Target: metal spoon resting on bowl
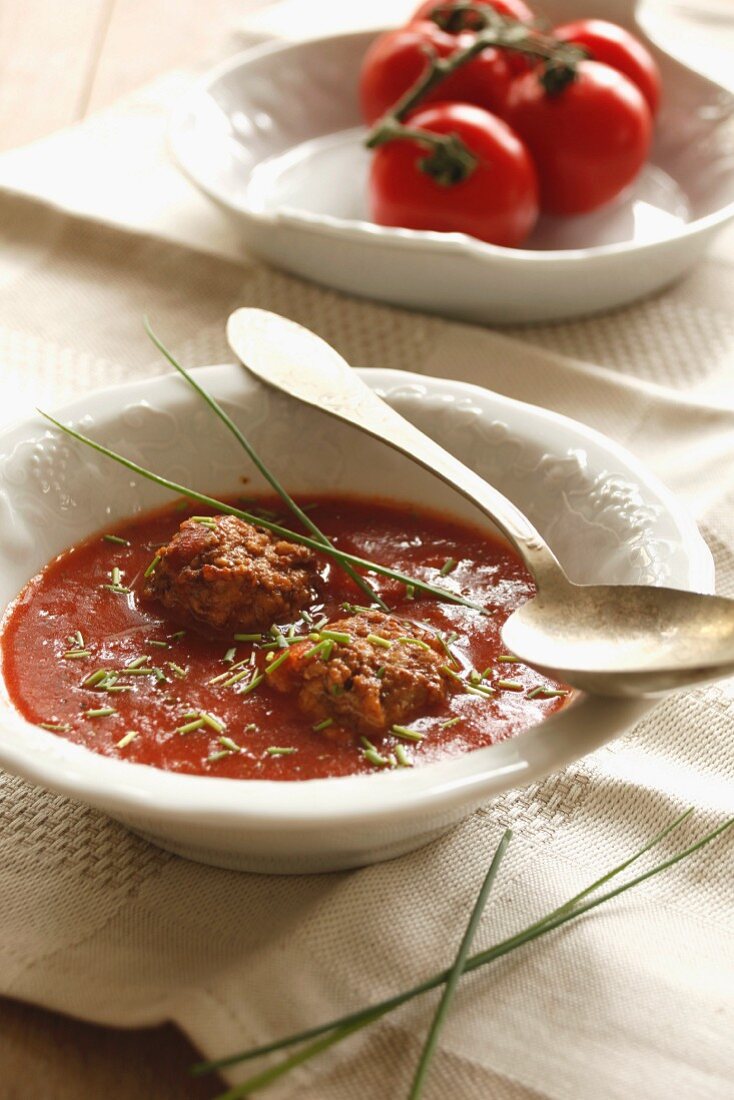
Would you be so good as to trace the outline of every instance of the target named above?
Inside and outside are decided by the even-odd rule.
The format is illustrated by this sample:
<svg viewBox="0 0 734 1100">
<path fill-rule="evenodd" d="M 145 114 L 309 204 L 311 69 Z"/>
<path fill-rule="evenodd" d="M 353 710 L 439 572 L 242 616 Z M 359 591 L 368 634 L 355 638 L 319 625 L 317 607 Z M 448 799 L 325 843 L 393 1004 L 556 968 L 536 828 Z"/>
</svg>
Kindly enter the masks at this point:
<svg viewBox="0 0 734 1100">
<path fill-rule="evenodd" d="M 384 403 L 333 348 L 307 329 L 274 313 L 243 307 L 230 316 L 227 328 L 229 345 L 244 366 L 266 384 L 350 424 L 407 456 L 440 478 L 484 512 L 515 547 L 534 578 L 538 593 L 509 617 L 502 630 L 503 642 L 520 660 L 579 689 L 603 695 L 627 697 L 662 693 L 734 673 L 734 600 L 662 587 L 614 585 L 578 585 L 570 581 L 545 541 L 519 509 L 484 480 Z"/>
</svg>

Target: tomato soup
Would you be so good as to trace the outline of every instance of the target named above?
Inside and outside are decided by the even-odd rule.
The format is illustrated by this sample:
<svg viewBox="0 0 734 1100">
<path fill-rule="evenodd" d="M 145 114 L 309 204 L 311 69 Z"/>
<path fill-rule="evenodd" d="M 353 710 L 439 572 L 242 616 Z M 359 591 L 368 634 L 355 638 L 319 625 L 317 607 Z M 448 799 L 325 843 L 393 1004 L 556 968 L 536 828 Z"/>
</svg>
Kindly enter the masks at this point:
<svg viewBox="0 0 734 1100">
<path fill-rule="evenodd" d="M 391 613 L 433 633 L 445 653 L 451 688 L 445 700 L 415 717 L 400 735 L 390 730 L 377 737 L 334 737 L 324 723 L 313 724 L 300 712 L 294 696 L 275 691 L 265 671 L 292 643 L 310 637 L 317 641 L 328 622 L 366 611 L 366 596 L 333 560 L 320 556 L 318 592 L 312 604 L 293 621 L 276 623 L 261 634 L 200 632 L 142 595 L 157 549 L 174 535 L 183 519 L 202 512 L 181 504 L 123 523 L 64 552 L 26 586 L 6 615 L 2 636 L 3 673 L 10 699 L 25 719 L 100 754 L 172 771 L 237 779 L 303 780 L 416 766 L 490 745 L 532 726 L 565 703 L 570 693 L 504 652 L 499 630 L 510 613 L 535 593 L 531 577 L 513 551 L 478 528 L 426 511 L 375 500 L 325 497 L 300 503 L 337 548 L 463 595 L 486 610 L 444 602 L 391 578 L 369 576 Z M 284 516 L 280 500 L 258 499 L 259 515 L 299 529 Z"/>
</svg>

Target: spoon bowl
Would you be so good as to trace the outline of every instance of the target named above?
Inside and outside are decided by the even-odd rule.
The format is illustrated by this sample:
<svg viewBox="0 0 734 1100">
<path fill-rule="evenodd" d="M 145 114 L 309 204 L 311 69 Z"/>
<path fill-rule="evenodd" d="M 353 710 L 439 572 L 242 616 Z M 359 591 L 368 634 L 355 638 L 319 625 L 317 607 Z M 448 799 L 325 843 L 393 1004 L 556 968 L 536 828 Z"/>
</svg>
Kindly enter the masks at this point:
<svg viewBox="0 0 734 1100">
<path fill-rule="evenodd" d="M 525 515 L 498 491 L 383 402 L 333 348 L 309 330 L 278 315 L 258 309 L 242 308 L 230 315 L 227 328 L 229 345 L 244 366 L 266 384 L 374 436 L 432 472 L 483 511 L 515 547 L 535 579 L 538 594 L 506 620 L 502 635 L 506 646 L 522 661 L 577 688 L 600 695 L 630 697 L 668 692 L 734 672 L 734 601 L 713 596 L 649 586 L 584 586 L 571 583 L 545 541 Z"/>
</svg>

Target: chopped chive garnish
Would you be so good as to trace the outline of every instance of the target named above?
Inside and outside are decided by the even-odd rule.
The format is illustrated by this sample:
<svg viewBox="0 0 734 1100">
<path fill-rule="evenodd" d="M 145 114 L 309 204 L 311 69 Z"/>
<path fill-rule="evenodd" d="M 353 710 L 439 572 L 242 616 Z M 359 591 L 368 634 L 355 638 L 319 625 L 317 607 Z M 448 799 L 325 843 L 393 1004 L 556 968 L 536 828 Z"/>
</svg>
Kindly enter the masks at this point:
<svg viewBox="0 0 734 1100">
<path fill-rule="evenodd" d="M 321 656 L 325 661 L 330 658 L 334 643 L 331 639 L 325 639 L 319 642 L 311 648 L 303 655 L 305 660 L 311 659 L 316 656 Z"/>
<path fill-rule="evenodd" d="M 367 641 L 376 646 L 389 649 L 391 646 L 391 642 L 383 637 L 372 633 L 371 633 L 366 636 Z"/>
<path fill-rule="evenodd" d="M 425 740 L 425 734 L 401 725 L 392 725 L 391 731 L 396 737 L 414 742 L 419 742 Z"/>
<path fill-rule="evenodd" d="M 325 629 L 319 632 L 322 639 L 331 640 L 337 643 L 344 644 L 348 644 L 351 639 L 349 633 Z"/>
<path fill-rule="evenodd" d="M 276 756 L 289 755 L 294 753 L 298 750 L 294 747 L 287 747 L 269 746 L 266 750 L 267 754 L 271 756 Z"/>
<path fill-rule="evenodd" d="M 85 647 L 84 639 L 82 633 L 77 629 L 71 637 L 70 635 L 69 641 L 71 646 L 82 649 Z"/>
<path fill-rule="evenodd" d="M 359 614 L 372 611 L 373 607 L 368 607 L 364 605 L 359 605 L 345 601 L 339 605 L 341 610 L 351 614 Z"/>
<path fill-rule="evenodd" d="M 475 686 L 481 683 L 482 676 L 479 672 L 474 669 L 471 669 L 468 678 L 470 683 Z"/>
<path fill-rule="evenodd" d="M 238 683 L 251 675 L 251 671 L 250 667 L 248 667 L 232 674 L 226 673 L 221 676 L 216 677 L 214 680 L 209 681 L 210 684 L 216 683 L 225 677 L 223 684 L 224 687 L 228 687 Z"/>
<path fill-rule="evenodd" d="M 457 716 L 442 722 L 439 728 L 444 729 L 449 728 L 461 722 L 462 718 Z"/>
<path fill-rule="evenodd" d="M 452 632 L 446 639 L 443 635 L 437 635 L 440 644 L 446 654 L 452 662 L 458 666 L 460 666 L 460 662 L 450 647 L 458 637 L 458 635 Z"/>
<path fill-rule="evenodd" d="M 122 575 L 119 567 L 113 567 L 110 574 L 110 577 L 112 585 L 117 587 L 121 586 Z"/>
<path fill-rule="evenodd" d="M 423 640 L 410 636 L 402 636 L 395 639 L 398 643 L 411 645 L 426 650 L 430 650 L 431 647 Z"/>
<path fill-rule="evenodd" d="M 465 685 L 465 689 L 468 693 L 485 697 L 489 697 L 495 695 L 496 693 L 493 688 L 482 685 L 471 685 L 467 683 Z"/>
<path fill-rule="evenodd" d="M 378 679 L 382 679 L 385 675 L 386 671 L 386 666 L 382 666 L 376 670 L 375 675 Z"/>
<path fill-rule="evenodd" d="M 232 752 L 239 752 L 243 751 L 240 746 L 238 746 L 234 740 L 227 736 L 219 736 L 219 742 L 224 748 L 229 750 Z"/>
<path fill-rule="evenodd" d="M 105 584 L 101 586 L 105 589 L 110 591 L 115 594 L 127 594 L 131 592 L 130 588 L 121 585 L 111 584 Z"/>
<path fill-rule="evenodd" d="M 232 664 L 234 662 L 236 654 L 236 647 L 233 646 L 228 649 L 223 658 L 223 662 Z"/>
<path fill-rule="evenodd" d="M 232 638 L 236 642 L 258 642 L 262 640 L 262 633 L 235 633 Z"/>
<path fill-rule="evenodd" d="M 185 636 L 186 630 L 180 630 L 168 636 L 171 641 L 179 640 Z"/>
<path fill-rule="evenodd" d="M 287 647 L 283 652 L 268 665 L 265 670 L 265 675 L 268 675 L 281 666 L 290 655 L 290 651 Z"/>
<path fill-rule="evenodd" d="M 125 732 L 125 735 L 116 744 L 117 749 L 125 749 L 131 742 L 137 738 L 139 732 L 132 730 Z"/>
<path fill-rule="evenodd" d="M 145 644 L 157 648 L 167 649 L 171 647 L 167 641 L 151 639 L 145 639 Z"/>
<path fill-rule="evenodd" d="M 90 718 L 104 717 L 116 714 L 117 712 L 115 708 L 111 707 L 102 707 L 104 708 L 90 709 L 83 712 L 84 716 Z"/>
<path fill-rule="evenodd" d="M 413 761 L 402 744 L 397 744 L 394 749 L 394 753 L 398 766 L 405 767 L 413 767 Z"/>
<path fill-rule="evenodd" d="M 179 734 L 186 734 L 201 729 L 205 724 L 203 717 L 199 717 L 187 723 L 179 727 L 174 731 Z"/>
<path fill-rule="evenodd" d="M 118 536 L 111 534 L 105 534 L 103 537 L 104 540 L 114 544 L 121 545 L 128 547 L 131 545 L 130 541 Z"/>
<path fill-rule="evenodd" d="M 233 754 L 232 750 L 222 749 L 211 754 L 206 758 L 205 763 L 214 763 L 231 756 Z"/>
<path fill-rule="evenodd" d="M 250 693 L 257 689 L 258 686 L 264 681 L 264 674 L 257 674 L 244 688 L 240 689 L 239 694 L 245 695 Z"/>
<path fill-rule="evenodd" d="M 455 558 L 449 557 L 443 564 L 440 570 L 440 575 L 443 577 L 447 576 L 450 573 L 455 569 L 458 563 Z"/>
<path fill-rule="evenodd" d="M 498 661 L 504 663 L 522 663 L 519 659 L 511 655 L 507 654 L 503 654 L 498 656 Z"/>
<path fill-rule="evenodd" d="M 79 649 L 75 650 L 71 650 L 67 651 L 62 654 L 63 659 L 67 659 L 71 660 L 76 659 L 83 659 L 92 656 L 91 651 L 84 649 Z"/>
<path fill-rule="evenodd" d="M 54 723 L 42 722 L 37 724 L 43 729 L 54 732 L 67 732 L 71 730 L 71 725 L 67 723 Z"/>
<path fill-rule="evenodd" d="M 539 697 L 544 698 L 565 697 L 570 694 L 568 690 L 556 689 L 540 686 L 538 686 L 528 693 L 527 698 L 535 698 Z"/>
<path fill-rule="evenodd" d="M 156 675 L 156 668 L 141 665 L 141 666 L 132 667 L 126 666 L 120 669 L 116 670 L 119 675 L 130 676 L 145 676 Z"/>
<path fill-rule="evenodd" d="M 496 686 L 501 689 L 516 692 L 520 692 L 524 690 L 524 685 L 520 682 L 515 680 L 501 679 L 497 679 L 495 682 Z"/>
<path fill-rule="evenodd" d="M 153 574 L 161 560 L 161 555 L 156 555 L 149 564 L 145 570 L 143 575 L 145 579 L 149 577 Z"/>
<path fill-rule="evenodd" d="M 368 750 L 376 751 L 374 744 L 365 736 L 360 736 L 360 742 L 363 747 Z"/>
<path fill-rule="evenodd" d="M 187 675 L 187 670 L 182 667 L 174 662 L 168 661 L 166 664 L 177 678 L 185 678 Z"/>
<path fill-rule="evenodd" d="M 199 716 L 206 725 L 218 733 L 222 733 L 226 728 L 225 724 L 218 719 L 207 712 L 202 711 Z"/>
<path fill-rule="evenodd" d="M 126 685 L 103 684 L 101 689 L 109 693 L 125 693 L 133 690 L 132 686 Z"/>
<path fill-rule="evenodd" d="M 373 749 L 368 749 L 364 751 L 363 755 L 366 760 L 378 767 L 390 767 L 390 762 L 388 758 L 382 755 Z"/>
<path fill-rule="evenodd" d="M 191 516 L 190 518 L 192 521 L 205 526 L 211 529 L 216 529 L 217 524 L 216 523 L 214 517 Z"/>
<path fill-rule="evenodd" d="M 405 586 L 405 598 L 408 600 L 414 600 L 415 596 L 415 592 L 416 586 L 412 583 L 407 583 Z"/>
<path fill-rule="evenodd" d="M 150 656 L 144 655 L 134 659 L 125 665 L 125 669 L 126 671 L 139 669 L 142 666 L 146 664 L 150 661 Z"/>
<path fill-rule="evenodd" d="M 320 732 L 324 730 L 333 724 L 334 720 L 333 718 L 327 718 L 312 726 L 312 730 L 315 732 Z"/>
</svg>

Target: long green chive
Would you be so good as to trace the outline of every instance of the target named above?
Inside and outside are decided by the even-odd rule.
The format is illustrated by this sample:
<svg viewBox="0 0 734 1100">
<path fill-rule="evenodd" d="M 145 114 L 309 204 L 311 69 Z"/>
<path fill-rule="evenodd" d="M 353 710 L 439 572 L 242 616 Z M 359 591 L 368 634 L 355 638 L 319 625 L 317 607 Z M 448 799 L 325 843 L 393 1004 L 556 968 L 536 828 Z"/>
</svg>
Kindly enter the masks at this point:
<svg viewBox="0 0 734 1100">
<path fill-rule="evenodd" d="M 116 744 L 117 749 L 124 749 L 134 740 L 138 737 L 138 731 L 130 730 L 125 733 L 126 734 Z"/>
<path fill-rule="evenodd" d="M 130 547 L 130 541 L 118 536 L 111 534 L 105 534 L 103 537 L 104 540 L 115 544 Z"/>
<path fill-rule="evenodd" d="M 293 747 L 287 747 L 269 746 L 266 750 L 267 754 L 271 756 L 277 756 L 290 755 L 296 753 L 297 749 Z"/>
<path fill-rule="evenodd" d="M 179 734 L 187 734 L 191 732 L 194 732 L 202 728 L 205 724 L 204 717 L 198 717 L 176 728 L 175 732 Z"/>
<path fill-rule="evenodd" d="M 315 732 L 320 732 L 331 726 L 335 720 L 332 718 L 327 718 L 323 720 L 312 726 L 312 730 Z"/>
<path fill-rule="evenodd" d="M 232 639 L 236 642 L 251 642 L 256 643 L 262 641 L 262 633 L 235 633 Z"/>
<path fill-rule="evenodd" d="M 147 333 L 154 344 L 174 368 L 205 401 L 234 437 L 263 476 L 293 514 L 311 534 L 318 543 L 333 549 L 332 543 L 307 514 L 293 499 L 270 469 L 265 465 L 248 440 L 220 405 L 175 358 L 154 333 L 146 317 L 144 322 Z M 384 612 L 389 609 L 366 579 L 361 576 L 349 565 L 341 561 L 342 568 L 365 594 L 371 600 L 377 602 Z"/>
<path fill-rule="evenodd" d="M 413 730 L 408 727 L 400 725 L 393 725 L 391 728 L 391 733 L 397 737 L 406 740 L 414 742 L 419 742 L 425 740 L 425 734 L 419 731 Z"/>
<path fill-rule="evenodd" d="M 74 429 L 64 425 L 49 414 L 38 410 L 41 415 L 63 433 L 107 457 L 142 477 L 175 493 L 203 503 L 221 513 L 236 516 L 248 522 L 255 523 L 290 541 L 304 545 L 341 563 L 346 563 L 409 585 L 438 599 L 470 608 L 483 614 L 487 614 L 486 608 L 477 603 L 441 587 L 410 577 L 396 570 L 324 544 L 315 539 L 290 530 L 279 525 L 258 519 L 249 513 L 186 487 L 153 472 L 84 435 Z"/>
<path fill-rule="evenodd" d="M 409 754 L 406 751 L 403 745 L 397 744 L 394 749 L 395 756 L 398 766 L 405 767 L 413 767 L 413 761 Z"/>
<path fill-rule="evenodd" d="M 199 1064 L 191 1069 L 196 1076 L 312 1040 L 316 1041 L 277 1064 L 220 1095 L 217 1100 L 239 1100 L 255 1089 L 275 1081 L 297 1065 L 301 1064 L 415 997 L 443 984 L 449 978 L 449 971 L 445 970 L 409 990 L 379 1003 L 264 1045 L 220 1059 Z M 692 855 L 734 825 L 733 817 L 693 844 L 632 879 L 582 904 L 583 900 L 633 864 L 682 824 L 692 814 L 690 808 L 662 830 L 638 851 L 563 904 L 518 933 L 467 959 L 463 972 L 471 972 L 556 929 L 633 888 Z"/>
<path fill-rule="evenodd" d="M 392 643 L 387 639 L 381 636 L 371 633 L 366 636 L 366 640 L 377 647 L 389 649 Z"/>
<path fill-rule="evenodd" d="M 89 709 L 84 711 L 83 713 L 85 717 L 91 718 L 104 717 L 116 714 L 117 712 L 115 708 L 111 707 L 103 707 L 105 708 Z"/>
<path fill-rule="evenodd" d="M 455 558 L 449 557 L 443 564 L 440 570 L 440 575 L 443 577 L 454 571 L 458 563 Z"/>
<path fill-rule="evenodd" d="M 157 567 L 161 560 L 161 555 L 156 555 L 152 560 L 145 570 L 143 575 L 145 579 L 146 578 L 150 577 L 155 571 Z"/>
<path fill-rule="evenodd" d="M 496 850 L 472 911 L 454 963 L 449 972 L 442 996 L 437 1007 L 416 1071 L 407 1100 L 418 1100 L 422 1092 L 431 1059 L 434 1054 L 439 1034 L 464 971 L 471 946 L 502 860 L 512 837 L 512 832 L 508 829 L 504 833 Z"/>
<path fill-rule="evenodd" d="M 499 689 L 515 692 L 521 692 L 524 690 L 524 686 L 520 681 L 504 679 L 496 679 L 495 684 Z"/>
</svg>

